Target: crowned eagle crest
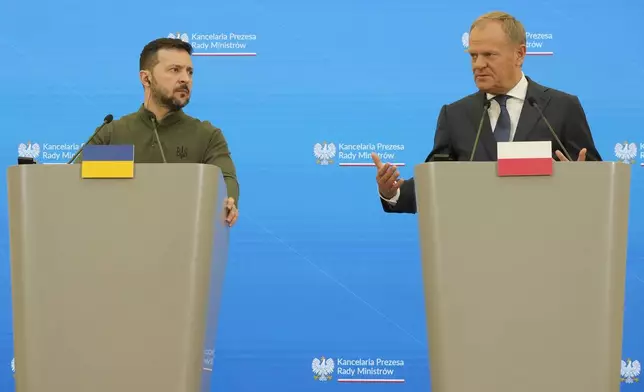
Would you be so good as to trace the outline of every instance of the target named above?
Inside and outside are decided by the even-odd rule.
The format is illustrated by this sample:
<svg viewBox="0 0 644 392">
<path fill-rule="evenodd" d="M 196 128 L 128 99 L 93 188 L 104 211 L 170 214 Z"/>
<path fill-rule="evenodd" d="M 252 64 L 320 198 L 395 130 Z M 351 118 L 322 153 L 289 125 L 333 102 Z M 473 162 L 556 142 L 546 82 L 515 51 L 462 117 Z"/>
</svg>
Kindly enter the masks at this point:
<svg viewBox="0 0 644 392">
<path fill-rule="evenodd" d="M 619 159 L 625 163 L 634 163 L 634 159 L 637 155 L 637 145 L 634 143 L 623 142 L 625 143 L 617 143 L 615 146 L 615 156 Z"/>
<path fill-rule="evenodd" d="M 34 143 L 28 142 L 27 144 L 23 143 L 20 143 L 18 149 L 18 154 L 20 157 L 37 158 L 39 155 L 40 151 L 40 147 L 38 143 Z"/>
<path fill-rule="evenodd" d="M 332 158 L 334 158 L 336 154 L 336 146 L 332 143 L 322 142 L 324 143 L 315 143 L 313 153 L 317 160 L 316 162 L 321 165 L 327 165 L 333 162 Z"/>
<path fill-rule="evenodd" d="M 632 361 L 630 359 L 625 360 L 627 361 L 621 360 L 621 381 L 629 384 L 632 383 L 640 381 L 637 377 L 640 375 L 641 369 L 641 365 L 638 360 Z"/>
<path fill-rule="evenodd" d="M 189 37 L 187 33 L 183 33 L 177 32 L 176 34 L 172 33 L 171 32 L 168 36 L 168 38 L 179 39 L 187 43 L 189 42 Z"/>
<path fill-rule="evenodd" d="M 322 382 L 327 381 L 332 379 L 332 374 L 335 366 L 334 362 L 332 358 L 325 358 L 323 355 L 320 359 L 314 358 L 312 362 L 312 370 L 315 375 L 314 378 L 315 379 Z"/>
</svg>

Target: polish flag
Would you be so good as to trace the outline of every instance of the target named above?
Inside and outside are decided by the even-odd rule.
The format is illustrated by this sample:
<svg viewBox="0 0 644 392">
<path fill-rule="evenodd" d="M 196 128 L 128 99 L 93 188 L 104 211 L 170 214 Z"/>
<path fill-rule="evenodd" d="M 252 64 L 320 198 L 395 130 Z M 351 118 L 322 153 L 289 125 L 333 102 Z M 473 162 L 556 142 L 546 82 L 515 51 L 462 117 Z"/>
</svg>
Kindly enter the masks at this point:
<svg viewBox="0 0 644 392">
<path fill-rule="evenodd" d="M 553 171 L 552 145 L 551 141 L 537 141 L 535 142 L 501 142 L 497 143 L 497 154 L 498 158 L 497 167 L 497 176 L 547 176 L 552 175 Z"/>
</svg>

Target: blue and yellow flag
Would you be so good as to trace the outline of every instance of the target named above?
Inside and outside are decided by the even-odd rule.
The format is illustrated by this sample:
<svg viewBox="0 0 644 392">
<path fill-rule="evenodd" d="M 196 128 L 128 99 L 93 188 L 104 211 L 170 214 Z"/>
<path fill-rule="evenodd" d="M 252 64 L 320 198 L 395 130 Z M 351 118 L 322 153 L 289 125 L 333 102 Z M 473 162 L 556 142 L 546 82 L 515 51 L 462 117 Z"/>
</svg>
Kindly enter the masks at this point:
<svg viewBox="0 0 644 392">
<path fill-rule="evenodd" d="M 82 153 L 81 172 L 81 178 L 134 178 L 134 145 L 86 145 Z"/>
</svg>

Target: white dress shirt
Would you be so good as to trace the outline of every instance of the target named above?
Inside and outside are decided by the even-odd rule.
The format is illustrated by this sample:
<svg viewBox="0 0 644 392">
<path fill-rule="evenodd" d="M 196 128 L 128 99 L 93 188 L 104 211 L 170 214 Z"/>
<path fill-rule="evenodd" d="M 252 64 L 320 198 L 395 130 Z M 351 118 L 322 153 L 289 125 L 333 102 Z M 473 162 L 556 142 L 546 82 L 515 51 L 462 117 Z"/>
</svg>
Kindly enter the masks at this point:
<svg viewBox="0 0 644 392">
<path fill-rule="evenodd" d="M 528 82 L 524 74 L 522 73 L 521 78 L 517 84 L 507 93 L 508 97 L 506 104 L 510 119 L 510 142 L 514 139 L 521 111 L 527 94 Z M 487 99 L 491 100 L 491 104 L 488 110 L 488 114 L 490 121 L 491 128 L 493 132 L 500 114 L 501 108 L 499 104 L 496 100 L 492 99 L 496 95 L 487 93 L 486 95 Z M 379 196 L 393 206 L 396 204 L 400 196 L 400 189 L 397 189 L 396 195 L 390 199 L 386 199 L 381 195 Z"/>
<path fill-rule="evenodd" d="M 528 84 L 527 80 L 524 74 L 522 72 L 522 76 L 518 83 L 507 93 L 508 97 L 506 104 L 510 119 L 510 141 L 512 141 L 516 132 L 517 126 L 522 108 L 526 97 Z M 500 114 L 501 109 L 499 103 L 493 99 L 496 96 L 488 93 L 486 98 L 491 100 L 491 104 L 488 113 L 490 120 L 490 124 L 493 132 Z"/>
</svg>

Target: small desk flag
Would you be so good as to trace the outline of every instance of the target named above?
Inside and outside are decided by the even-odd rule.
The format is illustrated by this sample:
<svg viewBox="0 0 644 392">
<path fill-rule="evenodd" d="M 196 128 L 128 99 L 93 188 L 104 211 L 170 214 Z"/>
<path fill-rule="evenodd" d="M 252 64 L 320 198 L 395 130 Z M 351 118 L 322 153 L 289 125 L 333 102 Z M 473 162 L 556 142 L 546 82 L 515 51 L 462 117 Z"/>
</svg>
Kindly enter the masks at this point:
<svg viewBox="0 0 644 392">
<path fill-rule="evenodd" d="M 537 141 L 533 142 L 501 142 L 497 143 L 497 172 L 498 176 L 547 176 L 552 175 L 553 171 L 552 144 L 550 141 Z"/>
<path fill-rule="evenodd" d="M 86 145 L 82 151 L 81 174 L 81 178 L 134 178 L 134 145 Z"/>
</svg>

